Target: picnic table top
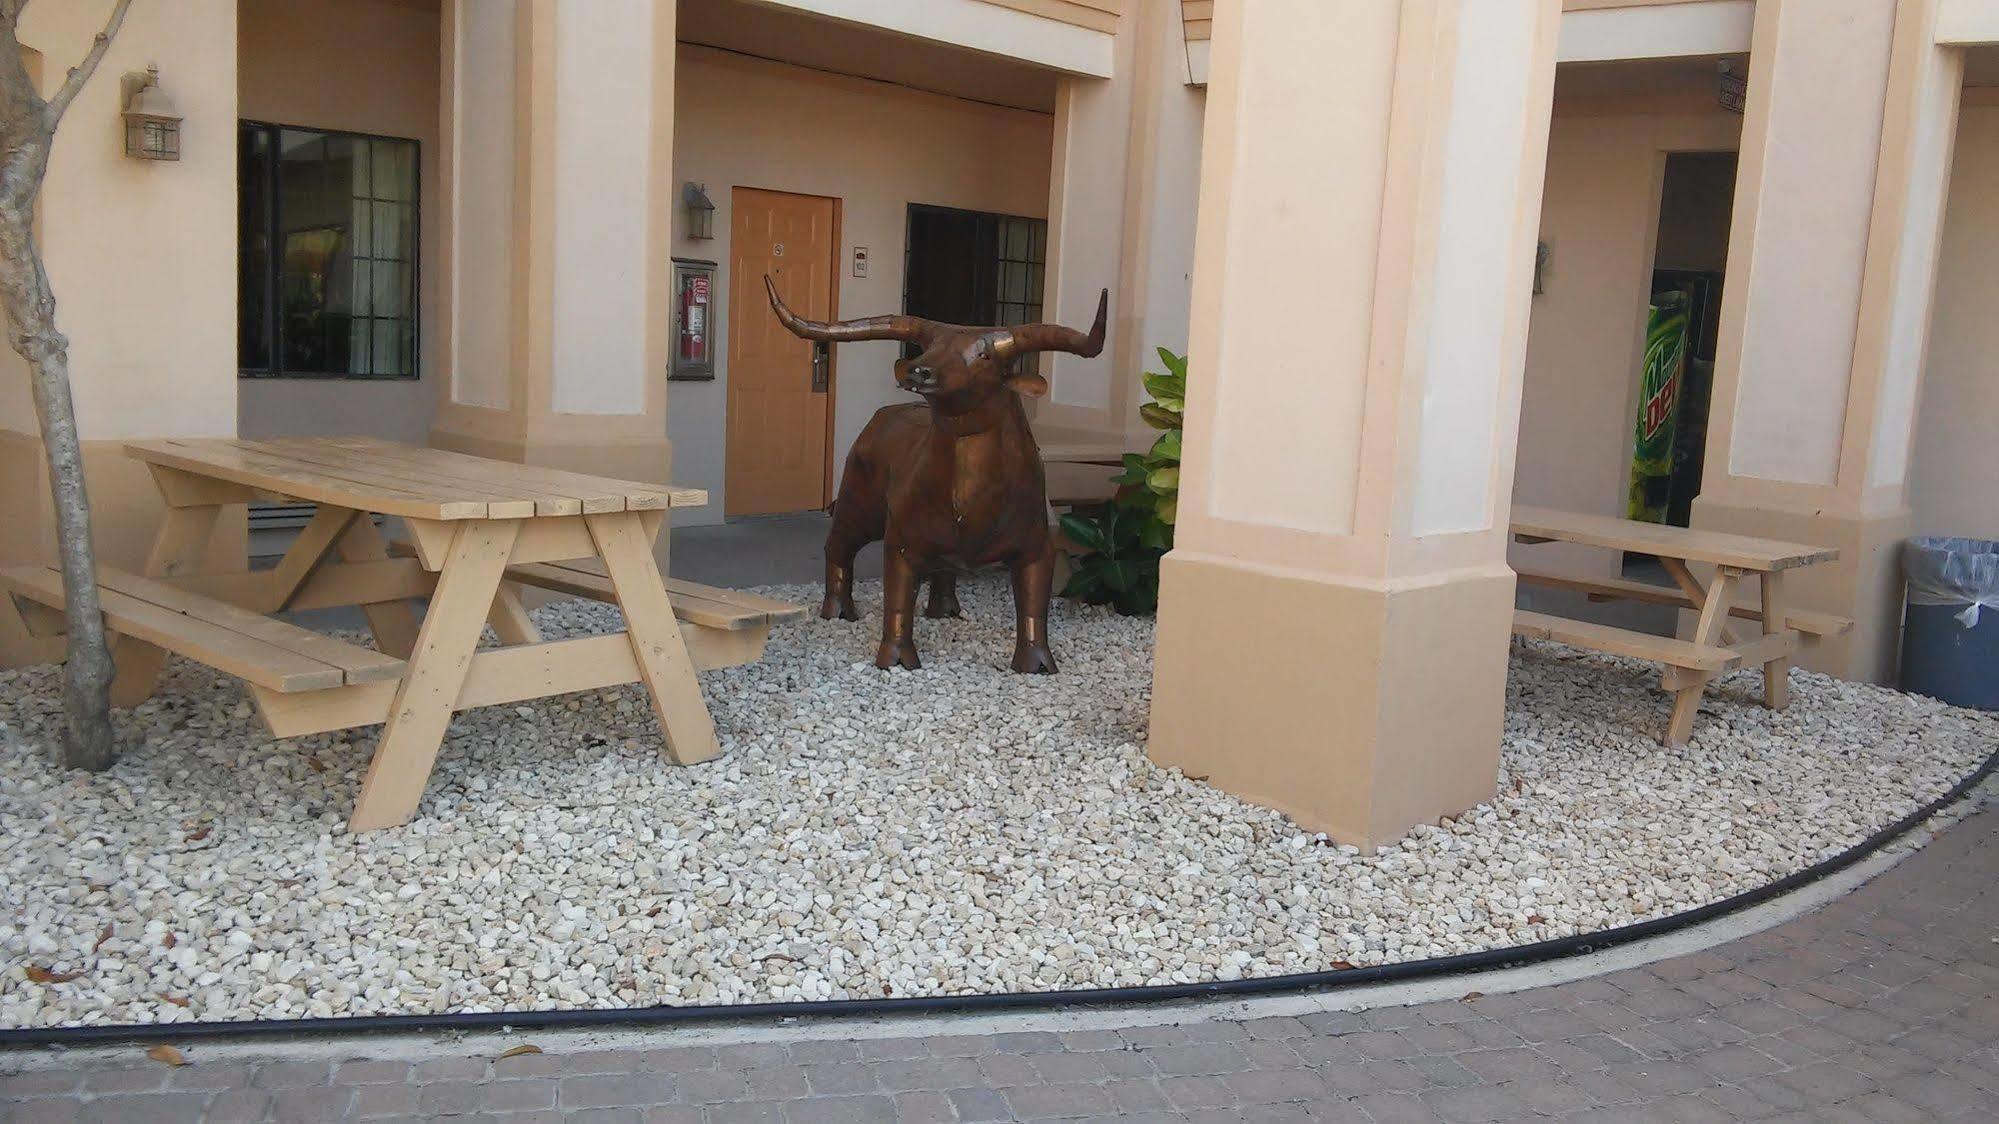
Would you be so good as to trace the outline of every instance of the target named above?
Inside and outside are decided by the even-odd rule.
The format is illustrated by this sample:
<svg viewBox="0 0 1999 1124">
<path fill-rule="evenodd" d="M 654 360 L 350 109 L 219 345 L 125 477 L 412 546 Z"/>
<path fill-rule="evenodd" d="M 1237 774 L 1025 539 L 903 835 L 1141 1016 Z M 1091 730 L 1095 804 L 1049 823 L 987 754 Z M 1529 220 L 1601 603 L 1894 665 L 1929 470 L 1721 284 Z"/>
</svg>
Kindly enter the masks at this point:
<svg viewBox="0 0 1999 1124">
<path fill-rule="evenodd" d="M 299 437 L 262 440 L 235 438 L 173 439 L 127 443 L 126 454 L 144 462 L 307 501 L 408 518 L 444 520 L 501 519 L 656 510 L 707 503 L 704 490 L 607 478 L 498 460 L 367 437 Z"/>
<path fill-rule="evenodd" d="M 1634 521 L 1612 517 L 1517 505 L 1512 510 L 1510 527 L 1512 534 L 1629 551 L 1760 572 L 1778 571 L 1837 559 L 1837 549 L 1712 531 Z"/>
</svg>

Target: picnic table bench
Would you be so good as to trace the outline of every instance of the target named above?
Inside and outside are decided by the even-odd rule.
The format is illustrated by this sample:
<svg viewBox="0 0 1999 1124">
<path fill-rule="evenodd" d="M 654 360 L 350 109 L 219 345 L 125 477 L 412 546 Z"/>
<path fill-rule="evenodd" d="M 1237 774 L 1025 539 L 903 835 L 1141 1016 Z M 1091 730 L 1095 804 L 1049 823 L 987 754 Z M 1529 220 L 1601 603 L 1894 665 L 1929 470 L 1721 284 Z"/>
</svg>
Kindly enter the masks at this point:
<svg viewBox="0 0 1999 1124">
<path fill-rule="evenodd" d="M 1788 669 L 1797 650 L 1851 629 L 1852 620 L 1790 606 L 1783 577 L 1789 570 L 1836 560 L 1839 552 L 1830 548 L 1518 505 L 1513 510 L 1509 531 L 1519 543 L 1563 542 L 1654 555 L 1678 588 L 1620 579 L 1575 577 L 1517 569 L 1520 583 L 1583 593 L 1592 600 L 1629 600 L 1673 606 L 1698 613 L 1691 635 L 1681 639 L 1524 610 L 1516 610 L 1513 633 L 1666 664 L 1662 685 L 1675 697 L 1662 742 L 1682 747 L 1689 739 L 1705 684 L 1736 666 L 1762 667 L 1765 705 L 1780 710 L 1789 703 Z M 1737 588 L 1747 581 L 1760 582 L 1760 606 L 1736 602 Z M 1740 618 L 1760 625 L 1754 636 L 1743 637 L 1730 622 Z M 1714 566 L 1715 578 L 1703 583 L 1688 564 Z"/>
<path fill-rule="evenodd" d="M 270 733 L 279 738 L 384 723 L 349 824 L 356 831 L 401 824 L 413 816 L 453 712 L 632 683 L 645 685 L 673 761 L 693 764 L 719 752 L 714 728 L 693 673 L 759 659 L 771 623 L 803 614 L 805 607 L 661 577 L 650 547 L 668 508 L 707 502 L 700 490 L 620 481 L 366 438 L 298 438 L 274 440 L 207 439 L 133 442 L 126 452 L 147 464 L 167 506 L 143 575 L 100 567 L 103 610 L 116 662 L 113 705 L 133 706 L 151 695 L 168 651 L 243 679 Z M 198 573 L 223 506 L 272 497 L 313 502 L 318 508 L 275 569 L 233 573 Z M 522 603 L 520 585 L 536 585 L 618 604 L 626 631 L 544 642 Z M 0 570 L 0 581 L 34 635 L 62 632 L 62 576 L 49 566 Z M 376 643 L 374 649 L 310 631 L 269 614 L 335 606 L 360 606 Z M 372 516 L 398 517 L 410 534 L 408 549 L 392 553 Z M 489 622 L 502 646 L 477 648 Z M 413 600 L 428 599 L 420 621 Z"/>
</svg>

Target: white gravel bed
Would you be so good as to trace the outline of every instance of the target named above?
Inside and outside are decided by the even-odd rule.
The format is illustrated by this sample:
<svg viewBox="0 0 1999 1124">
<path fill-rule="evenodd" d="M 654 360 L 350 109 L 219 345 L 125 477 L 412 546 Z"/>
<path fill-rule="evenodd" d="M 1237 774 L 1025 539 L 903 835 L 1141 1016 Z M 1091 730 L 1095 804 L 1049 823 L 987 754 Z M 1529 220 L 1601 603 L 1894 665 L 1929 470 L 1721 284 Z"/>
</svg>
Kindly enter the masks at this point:
<svg viewBox="0 0 1999 1124">
<path fill-rule="evenodd" d="M 1142 748 L 1150 688 L 1151 622 L 1058 603 L 1052 627 L 1061 674 L 1030 678 L 1007 673 L 1013 615 L 1003 581 L 964 582 L 965 621 L 919 621 L 920 673 L 873 669 L 879 586 L 861 591 L 866 620 L 780 626 L 761 663 L 703 676 L 725 753 L 698 768 L 667 765 L 649 709 L 635 687 L 465 714 L 454 722 L 414 824 L 353 837 L 343 827 L 377 729 L 273 742 L 237 682 L 177 659 L 155 699 L 122 719 L 142 740 L 106 775 L 60 774 L 48 765 L 60 715 L 54 668 L 0 675 L 0 1027 L 903 996 L 1158 984 L 1367 965 L 1512 945 L 1669 914 L 1768 882 L 1843 849 L 1945 791 L 1996 747 L 1999 717 L 1799 672 L 1788 712 L 1764 711 L 1755 676 L 1738 672 L 1711 693 L 1689 749 L 1665 750 L 1653 740 L 1668 710 L 1652 667 L 1537 643 L 1515 645 L 1501 780 L 1492 802 L 1375 855 L 1327 843 L 1279 816 L 1149 763 Z M 614 610 L 568 603 L 536 612 L 551 635 L 609 627 Z M 817 590 L 788 586 L 763 592 L 816 605 Z"/>
</svg>

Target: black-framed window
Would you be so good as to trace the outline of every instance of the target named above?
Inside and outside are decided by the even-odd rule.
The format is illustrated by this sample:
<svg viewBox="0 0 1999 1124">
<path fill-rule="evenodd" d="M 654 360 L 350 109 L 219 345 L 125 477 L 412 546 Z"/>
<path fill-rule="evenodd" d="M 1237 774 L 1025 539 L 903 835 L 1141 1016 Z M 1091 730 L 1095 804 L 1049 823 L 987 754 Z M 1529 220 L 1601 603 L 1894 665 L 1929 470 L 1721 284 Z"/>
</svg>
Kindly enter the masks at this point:
<svg viewBox="0 0 1999 1124">
<path fill-rule="evenodd" d="M 245 377 L 417 378 L 419 148 L 416 140 L 244 121 L 239 126 L 239 367 Z"/>
<path fill-rule="evenodd" d="M 1046 220 L 912 203 L 908 209 L 903 302 L 904 313 L 944 322 L 974 325 L 1011 325 L 1040 321 L 1045 277 L 1047 225 Z"/>
</svg>

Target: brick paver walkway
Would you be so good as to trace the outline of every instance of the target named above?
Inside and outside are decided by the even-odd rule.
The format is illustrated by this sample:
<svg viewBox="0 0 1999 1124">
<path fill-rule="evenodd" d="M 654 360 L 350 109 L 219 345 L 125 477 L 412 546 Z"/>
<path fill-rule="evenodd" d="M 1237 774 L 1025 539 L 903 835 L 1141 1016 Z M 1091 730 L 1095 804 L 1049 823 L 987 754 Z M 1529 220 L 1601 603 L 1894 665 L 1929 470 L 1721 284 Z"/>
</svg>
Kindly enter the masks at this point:
<svg viewBox="0 0 1999 1124">
<path fill-rule="evenodd" d="M 5 1120 L 324 1120 L 386 1117 L 635 1121 L 1025 1120 L 1063 1117 L 1226 1120 L 1489 1121 L 1516 1119 L 1920 1121 L 1999 1118 L 1999 858 L 1999 811 L 1976 813 L 1927 849 L 1819 912 L 1706 952 L 1539 990 L 1369 1011 L 1109 1030 L 550 1052 L 494 1061 L 442 1043 L 427 1060 L 371 1060 L 368 1039 L 329 1039 L 321 1060 L 167 1066 L 121 1061 L 0 1076 Z M 21 1069 L 23 1058 L 0 1056 L 0 1070 Z"/>
</svg>

